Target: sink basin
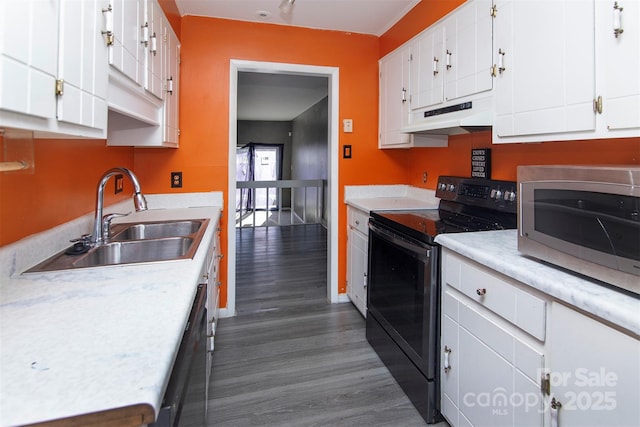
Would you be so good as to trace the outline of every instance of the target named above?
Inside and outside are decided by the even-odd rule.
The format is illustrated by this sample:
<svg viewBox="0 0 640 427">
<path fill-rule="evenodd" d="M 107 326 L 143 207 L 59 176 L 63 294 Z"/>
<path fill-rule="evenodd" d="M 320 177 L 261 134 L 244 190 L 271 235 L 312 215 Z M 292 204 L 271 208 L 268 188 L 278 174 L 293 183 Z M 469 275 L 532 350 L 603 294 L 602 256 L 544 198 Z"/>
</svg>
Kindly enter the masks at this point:
<svg viewBox="0 0 640 427">
<path fill-rule="evenodd" d="M 160 222 L 154 222 L 130 224 L 114 224 L 112 227 L 112 234 L 111 241 L 125 241 L 151 239 L 158 239 L 172 237 L 184 237 L 192 235 L 198 232 L 198 231 L 207 220 L 201 220 L 172 221 Z"/>
<path fill-rule="evenodd" d="M 68 254 L 63 251 L 55 255 L 26 271 L 26 273 L 106 266 L 167 261 L 193 258 L 206 229 L 209 219 L 199 219 L 195 220 L 179 220 L 113 224 L 111 238 L 109 242 L 89 249 L 87 253 L 77 254 Z"/>
<path fill-rule="evenodd" d="M 188 254 L 193 242 L 193 238 L 183 237 L 173 237 L 169 238 L 148 240 L 138 240 L 123 242 L 113 242 L 99 246 L 90 251 L 84 256 L 72 263 L 73 267 L 93 267 L 98 266 L 150 262 L 171 260 L 184 258 Z"/>
</svg>

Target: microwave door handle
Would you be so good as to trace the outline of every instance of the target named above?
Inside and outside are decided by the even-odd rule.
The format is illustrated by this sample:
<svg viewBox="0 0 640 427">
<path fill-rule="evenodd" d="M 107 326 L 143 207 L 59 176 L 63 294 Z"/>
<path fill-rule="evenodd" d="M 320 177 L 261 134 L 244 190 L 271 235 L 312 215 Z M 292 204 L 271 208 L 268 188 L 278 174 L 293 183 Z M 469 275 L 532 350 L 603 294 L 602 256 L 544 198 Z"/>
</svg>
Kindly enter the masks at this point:
<svg viewBox="0 0 640 427">
<path fill-rule="evenodd" d="M 400 238 L 399 236 L 395 234 L 380 228 L 373 224 L 369 223 L 369 228 L 375 233 L 379 235 L 386 240 L 415 254 L 426 259 L 430 258 L 431 247 L 428 247 L 417 245 Z"/>
</svg>

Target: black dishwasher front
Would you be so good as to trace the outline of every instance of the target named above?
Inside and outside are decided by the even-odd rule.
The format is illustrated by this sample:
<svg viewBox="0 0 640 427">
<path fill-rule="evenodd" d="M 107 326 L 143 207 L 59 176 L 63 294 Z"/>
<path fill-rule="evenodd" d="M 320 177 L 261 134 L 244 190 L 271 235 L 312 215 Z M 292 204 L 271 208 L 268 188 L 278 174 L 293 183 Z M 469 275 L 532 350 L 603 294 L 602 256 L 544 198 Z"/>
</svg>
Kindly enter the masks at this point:
<svg viewBox="0 0 640 427">
<path fill-rule="evenodd" d="M 205 399 L 205 389 L 201 383 L 204 381 L 206 368 L 206 284 L 200 284 L 198 288 L 169 381 L 157 419 L 150 427 L 172 427 L 192 425 L 197 426 L 206 426 L 207 403 Z"/>
</svg>

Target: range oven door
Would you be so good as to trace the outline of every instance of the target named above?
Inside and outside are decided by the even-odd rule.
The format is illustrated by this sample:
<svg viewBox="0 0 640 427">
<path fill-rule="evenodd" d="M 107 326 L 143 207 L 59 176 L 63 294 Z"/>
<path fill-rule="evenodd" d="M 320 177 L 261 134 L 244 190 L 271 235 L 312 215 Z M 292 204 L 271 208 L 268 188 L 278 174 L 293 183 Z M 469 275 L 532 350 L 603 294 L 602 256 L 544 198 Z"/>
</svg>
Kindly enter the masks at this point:
<svg viewBox="0 0 640 427">
<path fill-rule="evenodd" d="M 369 227 L 368 302 L 368 315 L 372 316 L 428 380 L 433 380 L 437 373 L 438 358 L 439 314 L 439 247 L 420 242 L 400 235 L 371 219 Z"/>
</svg>

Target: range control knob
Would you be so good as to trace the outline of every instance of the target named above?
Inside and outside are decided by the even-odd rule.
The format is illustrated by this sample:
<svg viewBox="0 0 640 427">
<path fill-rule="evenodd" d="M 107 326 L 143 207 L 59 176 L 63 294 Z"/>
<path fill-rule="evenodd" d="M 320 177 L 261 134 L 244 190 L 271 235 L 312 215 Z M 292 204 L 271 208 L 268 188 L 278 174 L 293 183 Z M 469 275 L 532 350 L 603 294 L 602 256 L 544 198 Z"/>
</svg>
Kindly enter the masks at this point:
<svg viewBox="0 0 640 427">
<path fill-rule="evenodd" d="M 516 192 L 514 191 L 505 191 L 504 196 L 504 200 L 510 202 L 514 202 L 516 199 Z"/>
<path fill-rule="evenodd" d="M 501 199 L 503 195 L 502 191 L 498 189 L 492 189 L 490 194 L 490 198 L 497 200 Z"/>
<path fill-rule="evenodd" d="M 443 191 L 446 189 L 446 184 L 441 182 L 441 183 L 438 184 L 438 190 Z"/>
<path fill-rule="evenodd" d="M 446 189 L 451 192 L 455 191 L 456 188 L 454 184 L 448 184 Z"/>
</svg>

